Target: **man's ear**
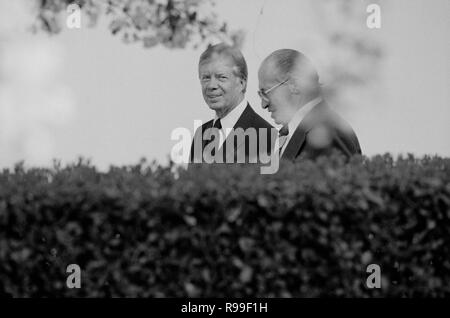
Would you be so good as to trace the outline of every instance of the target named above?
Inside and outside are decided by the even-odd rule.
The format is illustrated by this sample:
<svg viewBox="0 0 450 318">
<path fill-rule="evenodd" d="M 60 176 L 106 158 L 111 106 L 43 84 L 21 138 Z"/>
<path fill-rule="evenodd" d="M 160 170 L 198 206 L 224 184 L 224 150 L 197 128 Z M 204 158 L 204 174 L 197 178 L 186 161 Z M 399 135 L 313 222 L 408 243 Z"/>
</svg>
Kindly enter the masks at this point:
<svg viewBox="0 0 450 318">
<path fill-rule="evenodd" d="M 292 94 L 300 94 L 300 91 L 299 86 L 295 78 L 293 78 L 289 80 L 287 84 L 288 84 L 289 89 Z"/>
<path fill-rule="evenodd" d="M 242 87 L 243 92 L 246 88 L 247 81 L 245 79 L 239 78 L 240 83 L 242 86 Z"/>
</svg>

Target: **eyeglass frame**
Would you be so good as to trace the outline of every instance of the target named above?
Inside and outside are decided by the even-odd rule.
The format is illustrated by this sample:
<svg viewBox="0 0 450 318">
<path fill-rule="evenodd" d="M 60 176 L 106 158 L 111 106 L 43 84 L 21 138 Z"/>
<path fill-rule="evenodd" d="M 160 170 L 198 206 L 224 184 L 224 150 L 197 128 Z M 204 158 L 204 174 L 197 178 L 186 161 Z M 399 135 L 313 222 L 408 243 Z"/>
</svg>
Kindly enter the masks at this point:
<svg viewBox="0 0 450 318">
<path fill-rule="evenodd" d="M 269 101 L 268 96 L 268 95 L 271 91 L 284 84 L 290 79 L 288 77 L 287 79 L 281 82 L 276 84 L 270 88 L 266 90 L 265 89 L 261 89 L 257 91 L 260 98 L 268 102 Z"/>
</svg>

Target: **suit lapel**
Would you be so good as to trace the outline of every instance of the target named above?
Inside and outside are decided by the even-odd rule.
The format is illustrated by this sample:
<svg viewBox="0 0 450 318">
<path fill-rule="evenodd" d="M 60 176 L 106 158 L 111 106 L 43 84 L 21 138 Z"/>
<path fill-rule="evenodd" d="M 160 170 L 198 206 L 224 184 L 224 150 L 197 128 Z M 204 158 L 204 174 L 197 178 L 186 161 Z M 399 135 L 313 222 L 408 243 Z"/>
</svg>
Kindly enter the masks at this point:
<svg viewBox="0 0 450 318">
<path fill-rule="evenodd" d="M 200 158 L 201 156 L 202 160 L 201 162 L 203 162 L 205 161 L 203 155 L 204 150 L 206 145 L 211 138 L 213 136 L 212 135 L 209 130 L 208 132 L 207 130 L 213 127 L 213 120 L 210 120 L 210 121 L 206 123 L 202 126 L 201 133 L 201 145 L 202 143 Z M 211 158 L 208 154 L 207 157 L 210 161 L 211 159 Z"/>
<path fill-rule="evenodd" d="M 294 160 L 300 151 L 304 143 L 308 132 L 312 127 L 314 120 L 315 114 L 321 111 L 325 107 L 327 107 L 325 101 L 322 101 L 313 108 L 305 117 L 300 123 L 294 133 L 291 139 L 290 139 L 282 156 L 283 159 Z"/>
<path fill-rule="evenodd" d="M 204 134 L 208 131 L 206 130 L 213 127 L 213 120 L 208 121 L 210 122 L 205 123 L 202 130 L 202 150 L 204 149 L 205 145 L 210 138 L 211 138 L 211 134 L 210 133 L 206 135 Z"/>
<path fill-rule="evenodd" d="M 244 111 L 234 126 L 233 129 L 242 128 L 244 131 L 252 125 L 252 119 L 254 111 L 253 110 L 250 106 L 248 103 Z M 238 139 L 239 143 L 235 145 L 234 154 L 235 155 L 237 154 L 242 145 L 246 145 L 245 144 L 244 142 L 245 138 L 242 139 Z M 230 151 L 226 151 L 225 161 L 230 161 L 230 160 L 235 158 L 231 158 L 232 154 L 234 153 Z M 224 143 L 224 144 L 228 141 L 229 136 L 228 136 Z"/>
<path fill-rule="evenodd" d="M 294 160 L 296 156 L 300 150 L 303 145 L 305 141 L 306 134 L 307 132 L 301 122 L 292 136 L 293 137 L 289 140 L 285 150 L 282 155 L 282 159 Z"/>
</svg>

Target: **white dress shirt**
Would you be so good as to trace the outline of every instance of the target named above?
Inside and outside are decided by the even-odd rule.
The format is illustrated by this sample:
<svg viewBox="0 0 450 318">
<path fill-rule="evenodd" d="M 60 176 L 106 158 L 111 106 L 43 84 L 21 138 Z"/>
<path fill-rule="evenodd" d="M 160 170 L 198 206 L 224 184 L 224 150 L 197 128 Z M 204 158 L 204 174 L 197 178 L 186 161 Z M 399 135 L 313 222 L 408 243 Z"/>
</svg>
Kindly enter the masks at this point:
<svg viewBox="0 0 450 318">
<path fill-rule="evenodd" d="M 248 103 L 246 99 L 244 98 L 241 103 L 236 106 L 233 110 L 224 117 L 220 119 L 222 127 L 221 131 L 220 132 L 220 141 L 219 145 L 221 146 L 228 136 L 243 113 Z M 215 123 L 219 118 L 216 114 L 215 120 L 214 118 L 213 125 L 215 124 Z"/>
<path fill-rule="evenodd" d="M 301 122 L 310 111 L 318 104 L 322 101 L 322 97 L 317 97 L 306 104 L 297 111 L 289 122 L 288 125 L 288 129 L 289 131 L 285 142 L 284 143 L 280 153 L 280 157 L 281 157 L 285 150 L 287 146 L 295 131 Z"/>
</svg>

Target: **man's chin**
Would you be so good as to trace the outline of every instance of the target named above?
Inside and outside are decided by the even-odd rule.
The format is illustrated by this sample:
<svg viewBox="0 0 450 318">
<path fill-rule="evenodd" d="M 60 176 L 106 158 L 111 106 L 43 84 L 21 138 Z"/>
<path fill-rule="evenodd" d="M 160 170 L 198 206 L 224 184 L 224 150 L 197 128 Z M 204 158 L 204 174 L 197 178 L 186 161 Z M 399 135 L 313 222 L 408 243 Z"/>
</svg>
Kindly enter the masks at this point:
<svg viewBox="0 0 450 318">
<path fill-rule="evenodd" d="M 277 125 L 283 125 L 283 123 L 280 118 L 276 117 L 277 116 L 272 116 L 272 117 L 274 121 Z"/>
<path fill-rule="evenodd" d="M 213 103 L 209 102 L 208 104 L 209 108 L 216 111 L 221 109 L 225 107 L 220 103 Z"/>
<path fill-rule="evenodd" d="M 277 125 L 282 125 L 282 126 L 286 124 L 287 122 L 286 120 L 277 114 L 272 113 L 271 116 L 274 121 Z"/>
</svg>

